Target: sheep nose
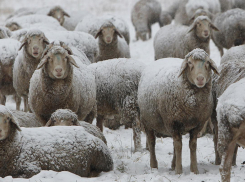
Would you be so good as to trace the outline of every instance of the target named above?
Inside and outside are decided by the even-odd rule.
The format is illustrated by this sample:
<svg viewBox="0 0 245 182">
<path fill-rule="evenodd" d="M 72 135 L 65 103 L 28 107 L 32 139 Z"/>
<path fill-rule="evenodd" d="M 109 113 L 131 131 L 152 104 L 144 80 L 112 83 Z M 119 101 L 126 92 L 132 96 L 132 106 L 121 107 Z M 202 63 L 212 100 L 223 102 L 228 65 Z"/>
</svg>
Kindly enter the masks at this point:
<svg viewBox="0 0 245 182">
<path fill-rule="evenodd" d="M 62 68 L 56 68 L 55 71 L 59 73 L 63 72 L 62 71 Z"/>
<path fill-rule="evenodd" d="M 208 34 L 208 30 L 204 30 L 204 34 L 208 35 L 206 34 Z"/>
<path fill-rule="evenodd" d="M 39 47 L 38 46 L 34 46 L 33 49 L 35 52 L 39 50 Z"/>
<path fill-rule="evenodd" d="M 204 77 L 202 76 L 198 76 L 197 79 L 197 81 L 201 82 L 204 81 Z"/>
</svg>

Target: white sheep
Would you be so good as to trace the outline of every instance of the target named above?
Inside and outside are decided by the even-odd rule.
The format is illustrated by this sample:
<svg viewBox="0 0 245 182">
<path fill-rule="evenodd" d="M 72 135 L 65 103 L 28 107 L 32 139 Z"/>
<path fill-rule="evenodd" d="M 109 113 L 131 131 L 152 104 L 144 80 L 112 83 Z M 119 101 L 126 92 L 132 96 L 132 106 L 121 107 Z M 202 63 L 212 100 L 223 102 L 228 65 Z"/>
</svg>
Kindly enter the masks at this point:
<svg viewBox="0 0 245 182">
<path fill-rule="evenodd" d="M 132 123 L 135 151 L 141 150 L 141 143 L 139 117 L 139 112 L 138 108 L 137 97 L 138 85 L 142 70 L 144 69 L 144 65 L 141 63 L 133 59 L 120 58 L 118 59 L 112 59 L 91 64 L 92 65 L 87 66 L 92 69 L 95 75 L 97 87 L 97 91 L 96 95 L 97 101 L 97 114 L 98 112 L 97 121 L 97 125 L 103 132 L 103 120 L 108 116 L 115 115 L 119 114 L 121 116 L 123 123 Z"/>
<path fill-rule="evenodd" d="M 29 86 L 31 77 L 40 61 L 40 59 L 44 50 L 45 49 L 47 44 L 49 44 L 49 40 L 47 39 L 42 31 L 38 30 L 31 30 L 26 33 L 26 34 L 24 38 L 21 43 L 18 54 L 14 63 L 13 70 L 13 86 L 15 89 L 18 95 L 24 97 L 24 111 L 28 111 L 28 100 Z"/>
<path fill-rule="evenodd" d="M 49 119 L 52 113 L 59 109 L 70 109 L 78 115 L 79 120 L 85 120 L 91 123 L 96 114 L 96 87 L 94 75 L 92 73 L 87 67 L 86 65 L 82 64 L 78 65 L 72 56 L 72 50 L 68 46 L 61 42 L 59 45 L 51 44 L 47 47 L 39 64 L 31 79 L 30 83 L 29 94 L 29 103 L 31 110 L 35 113 L 42 124 L 45 125 Z"/>
<path fill-rule="evenodd" d="M 13 66 L 20 46 L 20 42 L 16 40 L 12 39 L 0 39 L 0 104 L 5 105 L 6 101 L 6 96 L 9 95 L 15 95 L 16 101 L 16 109 L 19 110 L 20 110 L 21 98 L 17 96 L 16 92 L 13 86 Z"/>
<path fill-rule="evenodd" d="M 162 58 L 172 57 L 183 58 L 191 51 L 196 48 L 200 48 L 205 50 L 209 55 L 210 53 L 209 45 L 211 34 L 211 30 L 218 31 L 218 30 L 212 23 L 210 19 L 206 16 L 199 16 L 194 20 L 193 24 L 189 27 L 181 25 L 168 25 L 163 27 L 159 30 L 155 36 L 154 40 L 155 60 Z"/>
<path fill-rule="evenodd" d="M 232 162 L 234 153 L 237 144 L 243 147 L 245 147 L 245 101 L 244 93 L 245 85 L 245 78 L 241 79 L 241 80 L 230 85 L 218 99 L 218 104 L 216 109 L 217 113 L 218 127 L 218 144 L 217 148 L 220 155 L 222 159 L 220 167 L 220 171 L 222 182 L 230 182 L 230 178 Z"/>
<path fill-rule="evenodd" d="M 140 121 L 143 123 L 147 137 L 148 145 L 150 152 L 150 165 L 153 169 L 158 167 L 155 152 L 155 133 L 161 136 L 167 137 L 173 137 L 174 145 L 174 153 L 172 163 L 172 169 L 178 174 L 182 173 L 182 135 L 190 132 L 190 140 L 189 144 L 191 156 L 191 162 L 190 166 L 191 172 L 198 173 L 196 153 L 197 141 L 198 132 L 202 129 L 205 123 L 211 115 L 213 106 L 212 87 L 212 70 L 218 74 L 216 65 L 213 60 L 210 59 L 208 54 L 203 49 L 195 49 L 187 54 L 184 60 L 176 58 L 169 58 L 158 60 L 144 70 L 140 80 L 138 92 L 138 102 L 140 110 Z"/>
<path fill-rule="evenodd" d="M 99 30 L 103 23 L 104 24 L 106 22 L 110 22 L 115 25 L 115 26 L 123 36 L 128 44 L 129 44 L 130 40 L 130 37 L 129 28 L 126 22 L 120 17 L 114 15 L 108 14 L 103 14 L 105 15 L 97 16 L 92 16 L 92 15 L 84 17 L 82 21 L 78 23 L 77 27 L 76 25 L 75 31 L 80 31 L 91 34 L 91 35 L 95 36 Z"/>
<path fill-rule="evenodd" d="M 71 126 L 42 127 L 36 128 L 20 128 L 12 115 L 6 115 L 0 112 L 0 177 L 5 177 L 10 175 L 15 178 L 20 177 L 25 178 L 29 178 L 43 170 L 68 171 L 83 177 L 89 177 L 98 175 L 99 172 L 104 171 L 109 171 L 113 169 L 113 160 L 109 150 L 105 143 L 100 139 L 86 132 L 83 127 Z"/>
</svg>

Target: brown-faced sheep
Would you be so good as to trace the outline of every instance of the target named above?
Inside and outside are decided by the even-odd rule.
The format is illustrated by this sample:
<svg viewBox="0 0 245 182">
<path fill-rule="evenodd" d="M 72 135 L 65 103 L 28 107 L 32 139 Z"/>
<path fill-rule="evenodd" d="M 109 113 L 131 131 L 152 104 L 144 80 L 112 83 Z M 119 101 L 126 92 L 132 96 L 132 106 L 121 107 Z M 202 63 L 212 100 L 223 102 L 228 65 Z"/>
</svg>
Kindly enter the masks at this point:
<svg viewBox="0 0 245 182">
<path fill-rule="evenodd" d="M 11 31 L 15 31 L 18 30 L 22 28 L 17 22 L 8 22 L 8 24 L 7 22 L 5 26 Z"/>
<path fill-rule="evenodd" d="M 182 173 L 182 135 L 189 132 L 190 134 L 190 140 L 189 144 L 190 150 L 191 162 L 190 166 L 191 172 L 198 173 L 196 153 L 197 141 L 197 137 L 198 133 L 211 115 L 213 106 L 212 87 L 212 70 L 217 73 L 217 68 L 214 62 L 210 59 L 208 54 L 203 49 L 195 49 L 187 54 L 184 60 L 176 58 L 168 58 L 156 61 L 145 69 L 142 73 L 139 85 L 138 94 L 138 102 L 140 110 L 140 121 L 143 123 L 147 137 L 148 144 L 150 152 L 150 165 L 153 169 L 158 167 L 155 152 L 155 132 L 159 135 L 173 137 L 174 153 L 172 163 L 172 169 L 178 174 Z"/>
<path fill-rule="evenodd" d="M 109 171 L 113 169 L 113 160 L 109 150 L 105 143 L 100 139 L 86 132 L 83 127 L 71 126 L 42 127 L 36 128 L 20 128 L 12 115 L 5 115 L 0 112 L 0 177 L 3 178 L 10 175 L 15 178 L 20 177 L 25 178 L 29 178 L 37 174 L 42 170 L 67 171 L 83 177 L 88 177 L 98 175 L 99 172 L 104 171 Z"/>
<path fill-rule="evenodd" d="M 64 25 L 63 24 L 65 20 L 65 16 L 70 17 L 70 15 L 63 10 L 60 6 L 56 6 L 52 8 L 51 8 L 48 14 L 46 15 L 51 16 L 59 21 L 60 25 Z"/>
<path fill-rule="evenodd" d="M 210 41 L 211 33 L 210 33 L 212 29 L 216 31 L 218 31 L 218 29 L 212 24 L 210 19 L 206 16 L 198 16 L 190 27 L 181 25 L 168 25 L 161 28 L 157 33 L 154 39 L 155 60 L 169 57 L 184 58 L 186 54 L 187 54 L 191 51 L 196 48 L 200 48 L 205 50 L 209 55 L 210 53 L 209 43 Z"/>
<path fill-rule="evenodd" d="M 29 31 L 28 31 L 21 43 L 21 45 L 13 67 L 13 85 L 18 95 L 24 97 L 24 111 L 28 111 L 28 97 L 30 81 L 31 77 L 40 61 L 40 59 L 44 50 L 45 49 L 47 44 L 49 44 L 49 40 L 47 39 L 42 31 L 38 30 L 31 30 Z"/>
<path fill-rule="evenodd" d="M 144 41 L 147 40 L 147 33 L 149 40 L 151 37 L 151 27 L 154 23 L 158 22 L 161 27 L 160 15 L 162 10 L 161 9 L 161 4 L 156 0 L 139 0 L 134 6 L 131 12 L 131 19 L 133 24 L 135 28 L 136 36 L 136 40 L 140 39 L 139 38 Z"/>
<path fill-rule="evenodd" d="M 94 75 L 92 73 L 87 67 L 86 65 L 80 64 L 78 65 L 72 56 L 72 52 L 70 48 L 61 42 L 59 45 L 51 44 L 47 47 L 39 64 L 31 79 L 30 83 L 29 96 L 29 102 L 31 110 L 35 113 L 44 126 L 46 124 L 50 117 L 52 113 L 59 109 L 70 109 L 78 115 L 79 120 L 84 120 L 86 116 L 92 113 L 96 114 L 96 88 Z M 91 116 L 91 117 L 85 121 L 88 121 L 90 124 L 95 116 Z"/>
</svg>

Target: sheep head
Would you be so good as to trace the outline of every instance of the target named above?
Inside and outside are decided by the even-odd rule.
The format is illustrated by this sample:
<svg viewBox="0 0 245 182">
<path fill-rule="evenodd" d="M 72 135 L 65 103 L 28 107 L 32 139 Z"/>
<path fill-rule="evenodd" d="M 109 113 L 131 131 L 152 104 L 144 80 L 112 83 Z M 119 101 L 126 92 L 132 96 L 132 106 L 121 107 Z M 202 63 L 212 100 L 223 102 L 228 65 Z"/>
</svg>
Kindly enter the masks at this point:
<svg viewBox="0 0 245 182">
<path fill-rule="evenodd" d="M 188 33 L 192 31 L 195 31 L 196 36 L 200 39 L 205 40 L 210 38 L 210 33 L 211 29 L 216 30 L 214 31 L 219 31 L 218 28 L 213 25 L 210 19 L 206 16 L 198 16 L 194 21 L 190 27 L 190 28 L 188 32 Z"/>
<path fill-rule="evenodd" d="M 44 52 L 43 56 L 37 68 L 38 69 L 42 68 L 44 65 L 48 73 L 50 78 L 55 79 L 65 79 L 67 76 L 71 65 L 73 65 L 78 68 L 79 68 L 75 61 L 72 57 L 72 52 L 70 48 L 63 43 L 60 43 L 60 45 L 54 45 L 54 43 L 51 43 Z"/>
<path fill-rule="evenodd" d="M 101 26 L 99 30 L 95 36 L 96 39 L 99 35 L 101 40 L 102 39 L 106 44 L 108 44 L 112 43 L 112 41 L 118 38 L 116 37 L 118 36 L 120 37 L 123 38 L 122 34 L 118 31 L 116 27 L 110 22 L 107 22 L 105 23 Z"/>
<path fill-rule="evenodd" d="M 4 106 L 0 105 L 0 141 L 5 140 L 10 135 L 11 131 L 11 128 L 12 130 L 14 126 L 17 130 L 21 131 L 20 127 L 19 127 L 10 111 Z"/>
<path fill-rule="evenodd" d="M 191 23 L 199 16 L 206 16 L 210 18 L 211 20 L 213 18 L 213 14 L 206 10 L 202 9 L 197 9 L 190 20 L 190 24 Z"/>
<path fill-rule="evenodd" d="M 31 30 L 26 33 L 26 34 L 19 49 L 20 51 L 24 45 L 26 49 L 28 53 L 28 54 L 37 59 L 41 58 L 43 52 L 46 47 L 47 44 L 49 44 L 49 40 L 46 37 L 42 31 L 38 30 Z"/>
<path fill-rule="evenodd" d="M 11 31 L 15 31 L 21 29 L 21 26 L 16 22 L 9 22 L 11 23 L 7 23 L 5 26 Z"/>
<path fill-rule="evenodd" d="M 206 83 L 208 83 L 210 79 L 212 74 L 211 70 L 215 71 L 213 72 L 219 75 L 219 73 L 216 65 L 214 61 L 210 59 L 209 55 L 203 50 L 198 48 L 196 49 L 195 49 L 186 55 L 184 60 L 181 66 L 179 77 L 180 76 L 185 72 L 186 72 L 187 77 L 190 82 L 191 83 L 195 85 L 199 88 L 200 88 L 204 87 Z"/>
<path fill-rule="evenodd" d="M 77 114 L 68 109 L 60 109 L 56 110 L 51 116 L 50 119 L 45 126 L 76 126 L 80 125 L 78 121 L 78 119 Z"/>
<path fill-rule="evenodd" d="M 63 10 L 60 6 L 56 6 L 54 7 L 49 11 L 48 16 L 51 16 L 59 21 L 60 25 L 63 25 L 64 21 L 64 16 L 70 17 L 70 15 Z"/>
</svg>

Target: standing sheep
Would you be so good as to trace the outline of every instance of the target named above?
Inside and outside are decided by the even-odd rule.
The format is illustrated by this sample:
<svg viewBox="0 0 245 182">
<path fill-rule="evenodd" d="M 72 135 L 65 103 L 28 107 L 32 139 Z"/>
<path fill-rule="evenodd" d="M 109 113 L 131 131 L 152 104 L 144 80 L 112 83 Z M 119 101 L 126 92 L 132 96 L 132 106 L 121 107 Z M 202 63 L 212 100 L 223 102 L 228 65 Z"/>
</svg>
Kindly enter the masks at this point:
<svg viewBox="0 0 245 182">
<path fill-rule="evenodd" d="M 212 38 L 215 44 L 218 48 L 220 52 L 221 57 L 223 56 L 224 52 L 223 53 L 223 48 L 229 49 L 233 46 L 236 46 L 244 44 L 245 40 L 245 11 L 241 9 L 232 9 L 218 15 L 214 18 L 213 22 L 217 27 L 220 30 L 217 32 L 213 31 L 212 34 Z"/>
<path fill-rule="evenodd" d="M 16 109 L 19 110 L 20 110 L 21 98 L 16 95 L 16 92 L 13 86 L 13 67 L 18 51 L 20 44 L 17 40 L 11 39 L 1 39 L 0 42 L 0 104 L 5 105 L 6 101 L 6 96 L 9 95 L 15 95 L 16 101 Z"/>
<path fill-rule="evenodd" d="M 49 120 L 45 126 L 82 126 L 85 130 L 87 132 L 99 138 L 106 144 L 107 144 L 106 138 L 105 137 L 99 128 L 96 126 L 83 121 L 78 121 L 78 119 L 77 114 L 68 109 L 59 109 L 52 113 L 52 114 Z"/>
<path fill-rule="evenodd" d="M 151 27 L 154 23 L 158 22 L 161 27 L 160 15 L 162 10 L 161 9 L 161 4 L 156 0 L 139 0 L 134 6 L 131 12 L 131 19 L 133 24 L 135 28 L 136 34 L 136 40 L 140 39 L 139 38 L 144 41 L 147 40 L 147 33 L 149 40 L 151 37 Z"/>
<path fill-rule="evenodd" d="M 41 60 L 37 68 L 32 77 L 30 82 L 29 97 L 29 102 L 31 110 L 35 113 L 43 125 L 45 125 L 49 119 L 52 113 L 59 109 L 70 109 L 78 115 L 79 120 L 84 120 L 88 115 L 87 122 L 92 123 L 96 113 L 96 88 L 94 75 L 92 73 L 87 67 L 88 66 L 79 63 L 80 69 L 72 56 L 72 52 L 70 48 L 62 43 L 59 45 L 55 45 L 52 42 L 45 51 Z"/>
<path fill-rule="evenodd" d="M 220 156 L 222 156 L 222 160 L 220 168 L 220 171 L 222 182 L 230 182 L 231 169 L 234 152 L 236 149 L 236 145 L 238 144 L 243 147 L 245 147 L 245 102 L 244 92 L 245 78 L 244 78 L 239 81 L 235 83 L 230 85 L 219 98 L 218 104 L 216 109 L 217 113 L 218 127 L 218 146 L 217 146 Z"/>
<path fill-rule="evenodd" d="M 10 175 L 15 178 L 29 178 L 41 172 L 41 170 L 68 171 L 83 177 L 89 177 L 97 175 L 102 171 L 109 171 L 113 169 L 113 161 L 109 149 L 103 141 L 85 131 L 83 127 L 69 126 L 28 128 L 20 128 L 12 115 L 6 116 L 2 113 L 0 113 L 0 177 L 5 177 Z"/>
<path fill-rule="evenodd" d="M 105 22 L 100 28 L 100 29 L 95 36 L 95 38 L 99 37 L 99 55 L 96 62 L 110 59 L 117 58 L 130 58 L 130 53 L 128 44 L 126 42 L 121 34 L 111 22 Z"/>
<path fill-rule="evenodd" d="M 47 44 L 49 44 L 49 40 L 47 39 L 42 31 L 38 30 L 31 30 L 29 31 L 28 31 L 21 43 L 21 45 L 13 67 L 13 85 L 18 95 L 24 97 L 24 111 L 28 111 L 28 97 L 30 81 L 31 77 L 40 61 L 40 59 L 44 50 L 45 49 Z"/>
<path fill-rule="evenodd" d="M 198 132 L 202 129 L 205 123 L 211 115 L 213 104 L 213 100 L 211 91 L 212 87 L 212 70 L 218 74 L 215 63 L 210 59 L 208 54 L 203 49 L 195 49 L 187 54 L 181 64 L 181 60 L 176 58 L 169 58 L 156 61 L 150 66 L 143 71 L 139 84 L 138 95 L 138 102 L 140 110 L 140 119 L 145 128 L 150 154 L 150 165 L 153 169 L 158 167 L 155 152 L 155 132 L 163 136 L 173 137 L 174 153 L 172 164 L 172 169 L 178 174 L 182 174 L 182 136 L 188 132 L 190 133 L 190 140 L 189 144 L 191 156 L 191 162 L 190 167 L 191 171 L 198 175 L 197 160 L 196 156 L 197 138 Z"/>
<path fill-rule="evenodd" d="M 89 65 L 89 66 L 94 72 L 96 80 L 97 88 L 97 114 L 98 112 L 97 121 L 97 125 L 103 132 L 103 120 L 108 116 L 115 115 L 119 114 L 121 116 L 123 123 L 132 123 L 135 151 L 141 150 L 141 143 L 139 117 L 139 110 L 137 101 L 137 97 L 138 85 L 139 81 L 144 65 L 132 59 L 121 58 L 119 59 L 113 59 L 100 62 Z"/>
<path fill-rule="evenodd" d="M 178 25 L 168 25 L 164 27 L 161 28 L 157 33 L 154 39 L 155 60 L 169 57 L 184 58 L 186 54 L 187 54 L 191 51 L 196 48 L 200 48 L 205 50 L 209 55 L 210 53 L 209 45 L 211 34 L 210 36 L 211 29 L 218 31 L 218 29 L 212 24 L 210 19 L 206 16 L 200 16 L 195 19 L 193 23 L 190 27 Z"/>
</svg>

